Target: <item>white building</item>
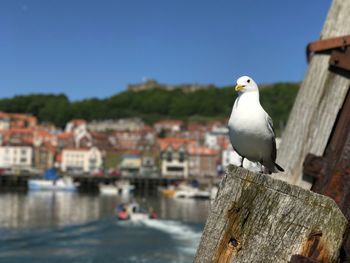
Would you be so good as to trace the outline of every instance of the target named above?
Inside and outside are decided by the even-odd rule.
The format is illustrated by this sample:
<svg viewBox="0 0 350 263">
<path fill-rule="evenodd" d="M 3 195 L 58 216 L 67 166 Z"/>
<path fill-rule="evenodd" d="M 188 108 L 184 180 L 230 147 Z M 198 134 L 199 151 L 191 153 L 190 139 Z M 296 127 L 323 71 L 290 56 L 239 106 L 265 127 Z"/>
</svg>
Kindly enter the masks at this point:
<svg viewBox="0 0 350 263">
<path fill-rule="evenodd" d="M 62 152 L 61 170 L 64 172 L 68 172 L 89 173 L 94 172 L 101 168 L 103 163 L 101 151 L 95 147 L 88 149 L 81 149 L 77 148 L 69 149 L 64 149 Z"/>
<path fill-rule="evenodd" d="M 170 133 L 176 133 L 182 131 L 184 126 L 184 122 L 180 120 L 161 120 L 154 124 L 154 127 L 157 133 L 159 133 L 163 131 Z"/>
<path fill-rule="evenodd" d="M 29 146 L 0 146 L 0 168 L 21 169 L 21 170 L 25 169 L 29 169 L 32 168 L 33 164 L 33 149 Z"/>
<path fill-rule="evenodd" d="M 168 147 L 161 155 L 161 172 L 163 176 L 177 176 L 186 178 L 189 176 L 188 161 L 188 156 L 186 152 L 186 150 L 182 145 L 181 147 L 177 149 L 173 149 L 172 147 Z"/>
<path fill-rule="evenodd" d="M 110 130 L 117 131 L 134 131 L 141 130 L 145 125 L 143 121 L 139 118 L 126 118 L 124 119 L 114 120 L 94 121 L 88 123 L 88 129 L 94 131 L 100 131 L 98 132 L 105 131 L 112 131 Z"/>
<path fill-rule="evenodd" d="M 205 146 L 206 144 L 209 148 L 219 150 L 221 146 L 220 143 L 223 140 L 228 138 L 228 128 L 225 126 L 214 126 L 212 130 L 208 132 L 206 132 L 205 137 Z"/>
<path fill-rule="evenodd" d="M 6 117 L 0 117 L 0 130 L 8 130 L 10 127 L 10 118 Z"/>
</svg>

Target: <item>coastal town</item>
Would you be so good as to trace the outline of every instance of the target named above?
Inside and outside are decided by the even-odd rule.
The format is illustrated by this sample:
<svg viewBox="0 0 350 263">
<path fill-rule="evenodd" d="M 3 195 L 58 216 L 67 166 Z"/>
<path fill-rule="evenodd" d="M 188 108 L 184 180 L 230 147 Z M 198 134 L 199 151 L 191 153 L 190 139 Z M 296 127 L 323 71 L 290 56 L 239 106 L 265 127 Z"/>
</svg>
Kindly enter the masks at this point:
<svg viewBox="0 0 350 263">
<path fill-rule="evenodd" d="M 70 121 L 61 129 L 50 123 L 40 123 L 36 117 L 31 115 L 0 112 L 0 174 L 40 174 L 53 167 L 62 174 L 98 176 L 146 176 L 188 178 L 192 179 L 216 177 L 221 175 L 228 164 L 239 164 L 239 157 L 233 150 L 227 135 L 228 131 L 225 121 L 191 122 L 185 122 L 181 120 L 166 119 L 155 122 L 151 127 L 138 118 L 86 122 L 82 119 L 74 119 Z"/>
</svg>

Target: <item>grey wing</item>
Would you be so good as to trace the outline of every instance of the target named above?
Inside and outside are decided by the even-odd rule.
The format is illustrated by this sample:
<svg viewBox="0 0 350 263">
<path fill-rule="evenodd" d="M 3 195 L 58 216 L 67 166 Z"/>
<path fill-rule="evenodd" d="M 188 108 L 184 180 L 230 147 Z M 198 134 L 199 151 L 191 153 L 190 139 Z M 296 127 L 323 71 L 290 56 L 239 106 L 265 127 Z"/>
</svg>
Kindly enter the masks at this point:
<svg viewBox="0 0 350 263">
<path fill-rule="evenodd" d="M 270 132 L 271 136 L 272 143 L 271 154 L 271 158 L 274 162 L 276 159 L 276 149 L 275 132 L 273 126 L 273 122 L 271 118 L 267 113 L 266 115 L 266 120 L 268 131 Z"/>
</svg>

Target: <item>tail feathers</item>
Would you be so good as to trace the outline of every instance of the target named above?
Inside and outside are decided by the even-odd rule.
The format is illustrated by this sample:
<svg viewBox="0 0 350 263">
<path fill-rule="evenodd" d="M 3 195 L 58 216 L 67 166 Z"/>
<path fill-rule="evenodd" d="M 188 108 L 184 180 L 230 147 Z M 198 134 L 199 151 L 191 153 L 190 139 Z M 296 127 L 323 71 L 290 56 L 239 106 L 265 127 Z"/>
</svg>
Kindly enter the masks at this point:
<svg viewBox="0 0 350 263">
<path fill-rule="evenodd" d="M 263 163 L 263 165 L 265 169 L 264 168 L 264 173 L 270 174 L 273 173 L 284 172 L 284 169 L 279 165 L 273 161 L 271 161 L 267 163 Z"/>
<path fill-rule="evenodd" d="M 283 172 L 284 172 L 284 170 L 281 166 L 276 163 L 274 163 L 274 164 L 278 171 Z"/>
</svg>

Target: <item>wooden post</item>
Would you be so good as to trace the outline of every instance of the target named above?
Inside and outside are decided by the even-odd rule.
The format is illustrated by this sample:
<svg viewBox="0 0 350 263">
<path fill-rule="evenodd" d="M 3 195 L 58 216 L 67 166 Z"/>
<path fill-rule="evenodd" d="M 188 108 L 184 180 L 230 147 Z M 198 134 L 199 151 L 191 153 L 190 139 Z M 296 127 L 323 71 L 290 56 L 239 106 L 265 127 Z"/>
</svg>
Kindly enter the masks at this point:
<svg viewBox="0 0 350 263">
<path fill-rule="evenodd" d="M 286 180 L 290 183 L 299 185 L 309 189 L 312 184 L 312 179 L 302 178 L 302 165 L 307 154 L 311 153 L 318 156 L 322 156 L 324 152 L 339 111 L 344 103 L 345 98 L 350 86 L 350 79 L 339 74 L 329 71 L 329 55 L 326 54 L 322 55 L 315 55 L 312 59 L 290 115 L 287 125 L 282 137 L 282 142 L 278 154 L 277 161 L 288 173 L 275 177 L 282 180 Z M 321 39 L 342 36 L 350 34 L 350 1 L 338 0 L 333 1 L 321 34 Z M 315 40 L 310 38 L 310 42 Z"/>
<path fill-rule="evenodd" d="M 230 165 L 222 181 L 216 198 L 212 205 L 211 209 L 194 262 L 199 263 L 226 263 L 233 262 L 237 263 L 266 262 L 291 262 L 292 256 L 295 263 L 298 258 L 309 258 L 319 262 L 337 262 L 344 232 L 347 224 L 346 219 L 332 199 L 287 183 L 279 180 L 273 179 L 266 175 L 253 173 L 247 170 Z"/>
</svg>

